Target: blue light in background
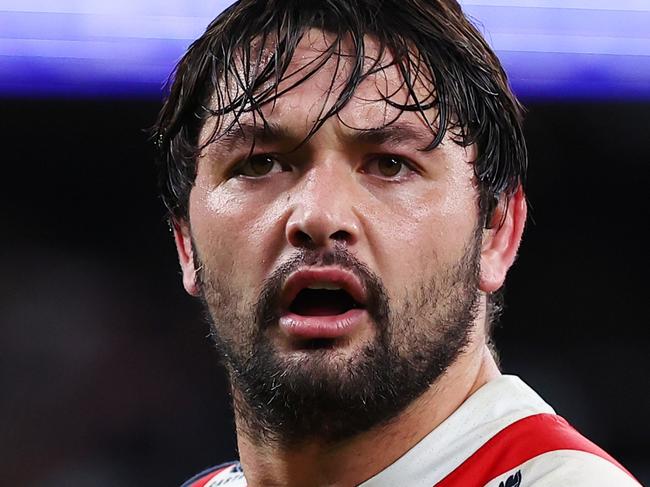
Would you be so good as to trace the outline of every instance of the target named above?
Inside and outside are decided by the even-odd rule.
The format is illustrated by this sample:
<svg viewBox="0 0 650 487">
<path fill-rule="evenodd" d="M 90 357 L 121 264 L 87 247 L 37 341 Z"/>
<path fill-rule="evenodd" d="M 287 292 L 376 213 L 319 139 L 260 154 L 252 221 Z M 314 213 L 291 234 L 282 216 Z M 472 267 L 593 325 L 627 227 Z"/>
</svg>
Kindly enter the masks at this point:
<svg viewBox="0 0 650 487">
<path fill-rule="evenodd" d="M 38 97 L 160 97 L 163 83 L 191 41 L 198 37 L 212 18 L 231 1 L 192 1 L 115 0 L 109 3 L 96 0 L 0 0 L 0 95 Z M 516 92 L 525 98 L 625 98 L 650 99 L 650 0 L 466 0 L 461 3 L 502 59 Z"/>
<path fill-rule="evenodd" d="M 516 92 L 526 98 L 639 98 L 650 99 L 650 0 L 631 0 L 614 2 L 597 0 L 467 0 L 463 2 L 465 11 L 484 34 L 501 59 Z"/>
</svg>

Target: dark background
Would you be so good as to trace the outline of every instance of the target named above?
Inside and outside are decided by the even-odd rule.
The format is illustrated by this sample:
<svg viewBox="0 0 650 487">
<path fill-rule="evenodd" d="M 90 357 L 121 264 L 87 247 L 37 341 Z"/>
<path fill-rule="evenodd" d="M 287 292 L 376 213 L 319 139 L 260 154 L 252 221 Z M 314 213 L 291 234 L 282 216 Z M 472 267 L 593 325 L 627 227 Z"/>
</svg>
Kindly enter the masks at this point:
<svg viewBox="0 0 650 487">
<path fill-rule="evenodd" d="M 174 249 L 157 196 L 151 146 L 143 129 L 154 123 L 159 101 L 13 100 L 0 100 L 2 231 L 0 241 L 0 386 L 0 469 L 3 485 L 38 486 L 174 486 L 204 467 L 237 457 L 227 386 L 208 338 L 201 308 L 182 291 Z M 650 407 L 647 233 L 648 221 L 650 103 L 603 102 L 575 103 L 530 102 L 526 130 L 531 154 L 528 193 L 532 213 L 518 260 L 508 279 L 506 313 L 496 334 L 505 372 L 518 374 L 541 393 L 557 411 L 625 464 L 642 482 L 650 484 Z"/>
</svg>

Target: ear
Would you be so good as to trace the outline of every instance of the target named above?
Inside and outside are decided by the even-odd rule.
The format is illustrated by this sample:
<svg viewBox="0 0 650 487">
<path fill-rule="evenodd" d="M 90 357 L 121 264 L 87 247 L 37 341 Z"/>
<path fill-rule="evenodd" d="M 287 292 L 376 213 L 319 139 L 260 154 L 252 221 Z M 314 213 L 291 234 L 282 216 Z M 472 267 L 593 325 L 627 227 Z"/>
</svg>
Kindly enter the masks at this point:
<svg viewBox="0 0 650 487">
<path fill-rule="evenodd" d="M 514 195 L 508 200 L 504 198 L 500 200 L 491 220 L 491 228 L 484 231 L 483 243 L 481 254 L 481 264 L 479 288 L 486 293 L 495 292 L 504 284 L 507 272 L 515 260 L 525 225 L 527 210 L 525 198 L 522 187 L 520 185 Z"/>
<path fill-rule="evenodd" d="M 191 234 L 189 224 L 185 221 L 175 221 L 172 222 L 174 238 L 180 265 L 181 266 L 183 283 L 185 289 L 191 296 L 199 296 L 199 287 L 197 283 L 197 271 L 194 264 L 194 250 L 192 244 Z"/>
</svg>

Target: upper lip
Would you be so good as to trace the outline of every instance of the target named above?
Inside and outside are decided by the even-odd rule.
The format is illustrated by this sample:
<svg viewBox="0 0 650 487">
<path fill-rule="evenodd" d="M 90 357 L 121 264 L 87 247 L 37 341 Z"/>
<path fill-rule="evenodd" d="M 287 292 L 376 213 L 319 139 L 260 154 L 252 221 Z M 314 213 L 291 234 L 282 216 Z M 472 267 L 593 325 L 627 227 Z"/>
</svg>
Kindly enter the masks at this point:
<svg viewBox="0 0 650 487">
<path fill-rule="evenodd" d="M 338 286 L 349 294 L 360 305 L 365 306 L 366 302 L 366 292 L 364 287 L 358 277 L 350 271 L 337 267 L 309 267 L 297 270 L 288 277 L 284 285 L 281 296 L 281 301 L 282 309 L 287 310 L 300 291 L 311 285 L 318 283 L 324 283 Z"/>
</svg>

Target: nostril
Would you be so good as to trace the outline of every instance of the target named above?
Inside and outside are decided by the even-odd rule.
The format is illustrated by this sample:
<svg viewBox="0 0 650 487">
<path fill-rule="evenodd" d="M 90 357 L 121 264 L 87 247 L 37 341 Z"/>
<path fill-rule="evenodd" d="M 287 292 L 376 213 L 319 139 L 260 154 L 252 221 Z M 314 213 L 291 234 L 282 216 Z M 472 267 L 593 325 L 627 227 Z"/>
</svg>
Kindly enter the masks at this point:
<svg viewBox="0 0 650 487">
<path fill-rule="evenodd" d="M 298 230 L 293 233 L 292 238 L 294 245 L 300 246 L 304 246 L 308 245 L 312 243 L 312 239 L 306 232 L 299 230 Z"/>
<path fill-rule="evenodd" d="M 343 230 L 340 230 L 334 233 L 329 237 L 333 240 L 340 242 L 349 242 L 351 238 L 351 236 L 348 232 Z"/>
<path fill-rule="evenodd" d="M 351 232 L 348 227 L 355 227 L 352 225 L 335 225 L 330 222 L 313 218 L 306 219 L 298 219 L 287 222 L 285 237 L 290 245 L 294 247 L 313 248 L 329 247 L 335 244 L 351 245 L 355 243 L 356 228 L 352 228 Z"/>
</svg>

